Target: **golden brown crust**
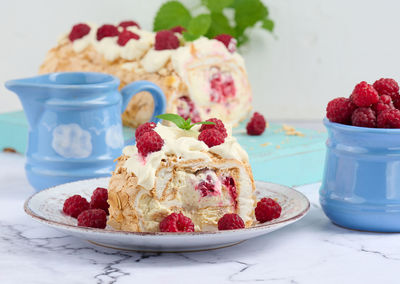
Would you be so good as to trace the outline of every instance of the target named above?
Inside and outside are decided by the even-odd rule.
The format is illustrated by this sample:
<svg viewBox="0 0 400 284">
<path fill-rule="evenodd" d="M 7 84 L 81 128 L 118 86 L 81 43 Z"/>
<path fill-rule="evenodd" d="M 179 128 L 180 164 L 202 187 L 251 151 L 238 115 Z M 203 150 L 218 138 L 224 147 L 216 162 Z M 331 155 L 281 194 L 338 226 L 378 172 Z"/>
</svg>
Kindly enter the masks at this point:
<svg viewBox="0 0 400 284">
<path fill-rule="evenodd" d="M 158 223 L 165 217 L 172 212 L 184 212 L 192 218 L 199 228 L 209 228 L 217 226 L 217 221 L 226 213 L 238 213 L 238 207 L 234 207 L 234 202 L 230 205 L 223 205 L 207 206 L 198 208 L 194 211 L 176 205 L 172 205 L 168 208 L 163 209 L 163 205 L 156 210 L 152 210 L 153 203 L 162 204 L 168 204 L 168 201 L 178 200 L 178 189 L 176 186 L 176 182 L 179 178 L 177 173 L 182 172 L 195 174 L 199 171 L 206 169 L 215 171 L 216 175 L 221 177 L 228 176 L 232 177 L 236 183 L 236 189 L 239 197 L 242 185 L 238 182 L 241 180 L 239 168 L 243 168 L 250 179 L 251 189 L 251 197 L 255 206 L 255 199 L 254 192 L 255 188 L 250 166 L 237 160 L 231 159 L 222 159 L 214 158 L 212 163 L 205 165 L 201 160 L 193 161 L 178 162 L 175 156 L 171 155 L 162 163 L 156 172 L 156 184 L 152 189 L 147 190 L 137 184 L 138 180 L 134 174 L 130 173 L 124 168 L 124 164 L 128 157 L 124 155 L 118 159 L 117 167 L 110 180 L 109 189 L 109 193 L 110 215 L 108 224 L 114 228 L 119 230 L 136 231 L 143 231 L 147 230 L 154 231 L 158 231 Z M 164 174 L 165 169 L 171 172 L 171 175 L 160 192 L 156 192 L 158 176 Z M 222 194 L 228 199 L 232 198 L 226 187 L 222 186 Z M 245 222 L 246 227 L 252 226 L 252 219 Z M 144 212 L 139 213 L 136 209 L 145 210 L 146 216 L 140 215 Z M 219 165 L 224 165 L 229 164 L 228 168 L 218 168 Z M 252 218 L 255 211 L 251 211 Z"/>
</svg>

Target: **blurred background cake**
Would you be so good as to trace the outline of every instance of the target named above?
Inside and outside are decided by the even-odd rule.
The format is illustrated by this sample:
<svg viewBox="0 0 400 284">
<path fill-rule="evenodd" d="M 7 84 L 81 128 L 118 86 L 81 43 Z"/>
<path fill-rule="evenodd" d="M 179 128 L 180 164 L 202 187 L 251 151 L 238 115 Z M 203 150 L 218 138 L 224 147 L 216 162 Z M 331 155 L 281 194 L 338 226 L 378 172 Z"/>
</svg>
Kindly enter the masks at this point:
<svg viewBox="0 0 400 284">
<path fill-rule="evenodd" d="M 92 71 L 108 73 L 116 76 L 120 79 L 122 87 L 133 81 L 142 80 L 152 81 L 161 87 L 167 98 L 167 112 L 177 113 L 186 119 L 190 117 L 194 122 L 199 121 L 212 117 L 217 117 L 228 123 L 235 125 L 246 117 L 251 109 L 252 96 L 243 58 L 236 52 L 236 40 L 228 35 L 220 35 L 212 39 L 201 37 L 193 41 L 186 41 L 182 35 L 184 28 L 178 26 L 169 30 L 163 30 L 156 33 L 143 30 L 135 21 L 126 21 L 116 25 L 103 25 L 99 27 L 93 24 L 83 23 L 74 25 L 70 32 L 61 37 L 57 46 L 50 50 L 40 69 L 40 73 L 45 73 L 63 71 Z M 151 96 L 146 93 L 139 93 L 131 101 L 123 115 L 123 123 L 128 126 L 135 127 L 149 120 L 153 110 L 153 102 Z"/>
</svg>

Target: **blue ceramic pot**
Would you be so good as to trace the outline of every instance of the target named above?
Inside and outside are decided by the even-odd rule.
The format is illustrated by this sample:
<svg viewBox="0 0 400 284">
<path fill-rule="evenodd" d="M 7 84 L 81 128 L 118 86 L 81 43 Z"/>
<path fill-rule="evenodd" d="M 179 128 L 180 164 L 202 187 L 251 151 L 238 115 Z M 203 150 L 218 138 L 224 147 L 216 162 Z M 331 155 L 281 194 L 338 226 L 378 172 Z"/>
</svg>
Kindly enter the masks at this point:
<svg viewBox="0 0 400 284">
<path fill-rule="evenodd" d="M 327 149 L 324 175 L 320 193 L 320 203 L 327 217 L 336 224 L 353 229 L 384 232 L 400 232 L 400 129 L 379 129 L 349 126 L 330 122 L 324 118 L 324 123 L 328 131 Z"/>
<path fill-rule="evenodd" d="M 118 93 L 119 79 L 107 74 L 87 72 L 67 72 L 49 74 L 6 82 L 6 87 L 18 95 L 22 103 L 29 125 L 29 137 L 28 141 L 26 169 L 27 177 L 32 186 L 38 190 L 64 183 L 82 179 L 109 176 L 115 167 L 115 159 L 120 155 L 125 143 L 123 139 L 121 116 L 131 98 L 139 92 L 146 91 L 152 95 L 155 103 L 155 107 L 152 120 L 158 122 L 154 116 L 165 112 L 166 106 L 165 96 L 159 87 L 148 81 L 139 81 L 128 84 Z"/>
</svg>

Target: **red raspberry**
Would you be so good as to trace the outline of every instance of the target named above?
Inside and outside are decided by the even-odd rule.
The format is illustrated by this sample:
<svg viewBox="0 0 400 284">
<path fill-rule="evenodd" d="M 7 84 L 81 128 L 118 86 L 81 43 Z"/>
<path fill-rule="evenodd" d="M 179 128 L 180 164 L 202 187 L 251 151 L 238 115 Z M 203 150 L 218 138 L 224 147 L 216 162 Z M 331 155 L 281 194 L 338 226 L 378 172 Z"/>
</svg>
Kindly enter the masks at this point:
<svg viewBox="0 0 400 284">
<path fill-rule="evenodd" d="M 382 78 L 374 82 L 373 87 L 375 88 L 379 95 L 386 95 L 391 96 L 391 97 L 399 94 L 399 86 L 397 82 L 393 79 L 387 78 Z"/>
<path fill-rule="evenodd" d="M 63 207 L 63 212 L 66 214 L 75 218 L 82 212 L 90 208 L 88 201 L 86 199 L 79 195 L 74 195 L 65 200 Z"/>
<path fill-rule="evenodd" d="M 86 24 L 82 23 L 80 23 L 75 25 L 74 25 L 69 35 L 69 38 L 71 42 L 72 42 L 77 39 L 79 39 L 83 37 L 89 33 L 91 28 Z"/>
<path fill-rule="evenodd" d="M 179 41 L 178 37 L 175 36 L 174 33 L 168 30 L 165 30 L 157 32 L 155 39 L 155 50 L 159 50 L 176 49 L 179 47 Z"/>
<path fill-rule="evenodd" d="M 216 36 L 213 38 L 221 42 L 225 45 L 228 50 L 228 51 L 232 53 L 236 51 L 236 48 L 237 42 L 235 38 L 228 34 L 221 34 Z"/>
<path fill-rule="evenodd" d="M 333 99 L 329 102 L 326 109 L 327 113 L 326 115 L 329 120 L 329 121 L 344 124 L 351 124 L 351 117 L 353 112 L 356 108 L 356 105 L 353 104 L 350 99 L 342 97 L 341 97 Z"/>
<path fill-rule="evenodd" d="M 213 128 L 211 129 L 207 129 L 203 131 L 199 134 L 198 139 L 199 141 L 203 141 L 207 146 L 211 148 L 211 147 L 219 145 L 223 143 L 224 143 L 225 138 L 224 133 L 221 132 L 217 129 Z"/>
<path fill-rule="evenodd" d="M 376 126 L 376 115 L 374 111 L 370 108 L 358 108 L 353 112 L 352 117 L 352 125 L 355 126 L 364 127 L 375 128 Z"/>
<path fill-rule="evenodd" d="M 392 100 L 392 98 L 388 95 L 381 95 L 377 104 L 372 105 L 372 109 L 376 112 L 377 115 L 383 111 L 389 109 L 393 109 L 394 107 Z"/>
<path fill-rule="evenodd" d="M 138 40 L 139 38 L 140 40 L 140 36 L 134 33 L 127 30 L 125 30 L 119 34 L 117 42 L 119 46 L 125 46 L 128 41 L 132 39 Z"/>
<path fill-rule="evenodd" d="M 123 21 L 117 26 L 124 28 L 124 29 L 131 26 L 135 26 L 139 29 L 141 28 L 139 24 L 137 22 L 133 21 Z"/>
<path fill-rule="evenodd" d="M 149 131 L 142 134 L 137 141 L 137 145 L 138 151 L 143 157 L 146 157 L 148 153 L 160 151 L 163 145 L 164 145 L 164 141 L 158 133 L 154 131 Z"/>
<path fill-rule="evenodd" d="M 266 127 L 266 123 L 265 119 L 260 113 L 256 112 L 253 115 L 253 116 L 246 126 L 248 136 L 249 135 L 261 135 L 264 131 Z"/>
<path fill-rule="evenodd" d="M 356 85 L 350 98 L 357 106 L 362 107 L 368 107 L 378 102 L 379 98 L 378 92 L 375 90 L 373 86 L 364 81 L 363 81 Z"/>
<path fill-rule="evenodd" d="M 109 214 L 108 207 L 109 209 L 109 205 L 107 201 L 108 199 L 108 189 L 99 187 L 95 189 L 91 197 L 90 206 L 91 209 L 101 209 L 105 211 L 107 215 Z"/>
<path fill-rule="evenodd" d="M 78 222 L 78 226 L 86 227 L 99 228 L 104 229 L 106 226 L 107 218 L 106 213 L 104 210 L 100 209 L 91 209 L 81 212 L 77 218 Z"/>
<path fill-rule="evenodd" d="M 202 132 L 203 130 L 210 129 L 216 129 L 222 133 L 225 139 L 227 136 L 227 132 L 223 123 L 220 119 L 214 118 L 212 118 L 205 121 L 212 122 L 216 123 L 213 125 L 202 124 L 200 130 L 198 131 Z"/>
<path fill-rule="evenodd" d="M 181 213 L 172 213 L 166 217 L 160 222 L 159 227 L 160 231 L 163 232 L 194 232 L 194 225 L 191 219 L 185 216 Z"/>
<path fill-rule="evenodd" d="M 154 129 L 156 126 L 157 125 L 153 122 L 147 122 L 143 124 L 142 124 L 136 129 L 135 134 L 136 140 L 139 139 L 140 136 L 145 133 L 154 130 Z"/>
<path fill-rule="evenodd" d="M 185 28 L 181 26 L 177 26 L 170 29 L 170 31 L 174 33 L 178 33 L 182 34 L 185 30 L 186 32 L 186 28 Z"/>
<path fill-rule="evenodd" d="M 400 109 L 400 95 L 396 95 L 391 97 L 392 99 L 393 104 L 396 109 Z"/>
<path fill-rule="evenodd" d="M 400 110 L 396 109 L 389 109 L 384 111 L 379 114 L 377 120 L 377 124 L 378 128 L 400 128 Z"/>
<path fill-rule="evenodd" d="M 218 224 L 218 229 L 221 230 L 228 230 L 241 229 L 245 227 L 244 221 L 242 219 L 238 214 L 232 213 L 225 214 L 222 218 L 219 219 Z"/>
<path fill-rule="evenodd" d="M 108 24 L 105 24 L 98 28 L 97 33 L 97 40 L 99 41 L 105 37 L 111 37 L 118 36 L 119 34 L 118 28 L 116 26 Z"/>
<path fill-rule="evenodd" d="M 280 205 L 274 200 L 270 198 L 262 198 L 257 204 L 257 205 L 255 209 L 255 215 L 257 220 L 261 223 L 267 222 L 280 217 L 281 213 L 282 210 Z"/>
</svg>

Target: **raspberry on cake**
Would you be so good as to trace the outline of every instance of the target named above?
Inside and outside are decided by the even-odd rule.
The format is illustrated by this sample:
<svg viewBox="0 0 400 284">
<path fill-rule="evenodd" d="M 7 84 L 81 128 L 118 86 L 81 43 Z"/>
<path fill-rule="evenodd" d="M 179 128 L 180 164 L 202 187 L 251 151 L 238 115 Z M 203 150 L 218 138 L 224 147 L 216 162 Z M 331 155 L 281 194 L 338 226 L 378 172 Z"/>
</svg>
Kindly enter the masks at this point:
<svg viewBox="0 0 400 284">
<path fill-rule="evenodd" d="M 108 224 L 118 230 L 149 232 L 164 230 L 170 231 L 169 227 L 174 225 L 177 219 L 185 217 L 193 222 L 195 231 L 214 231 L 218 229 L 218 222 L 225 214 L 232 213 L 239 215 L 246 227 L 252 226 L 254 216 L 255 197 L 254 193 L 255 186 L 247 154 L 232 135 L 230 128 L 222 127 L 228 133 L 225 139 L 221 130 L 214 128 L 204 129 L 200 132 L 200 125 L 185 125 L 181 128 L 175 125 L 169 126 L 158 124 L 155 128 L 145 133 L 140 137 L 139 142 L 147 133 L 155 133 L 164 141 L 160 150 L 150 152 L 144 157 L 139 152 L 138 146 L 129 146 L 125 147 L 109 183 L 109 209 L 110 215 Z M 200 135 L 208 131 L 217 131 L 223 140 L 221 144 L 210 146 L 198 139 Z"/>
<path fill-rule="evenodd" d="M 126 21 L 117 25 L 105 25 L 98 27 L 92 24 L 84 23 L 79 24 L 60 40 L 57 46 L 50 50 L 40 69 L 40 73 L 71 71 L 87 71 L 108 73 L 119 78 L 121 83 L 121 88 L 130 83 L 139 80 L 146 80 L 157 84 L 163 91 L 167 100 L 167 112 L 176 113 L 195 122 L 201 121 L 214 116 L 229 124 L 236 125 L 247 117 L 251 109 L 252 95 L 243 58 L 234 50 L 235 44 L 235 39 L 228 35 L 220 35 L 213 39 L 202 37 L 192 42 L 186 41 L 179 33 L 183 32 L 183 27 L 177 27 L 155 33 L 140 29 L 138 24 L 133 21 Z M 140 125 L 150 120 L 154 107 L 152 96 L 144 91 L 133 97 L 122 117 L 124 125 L 136 128 Z"/>
</svg>

